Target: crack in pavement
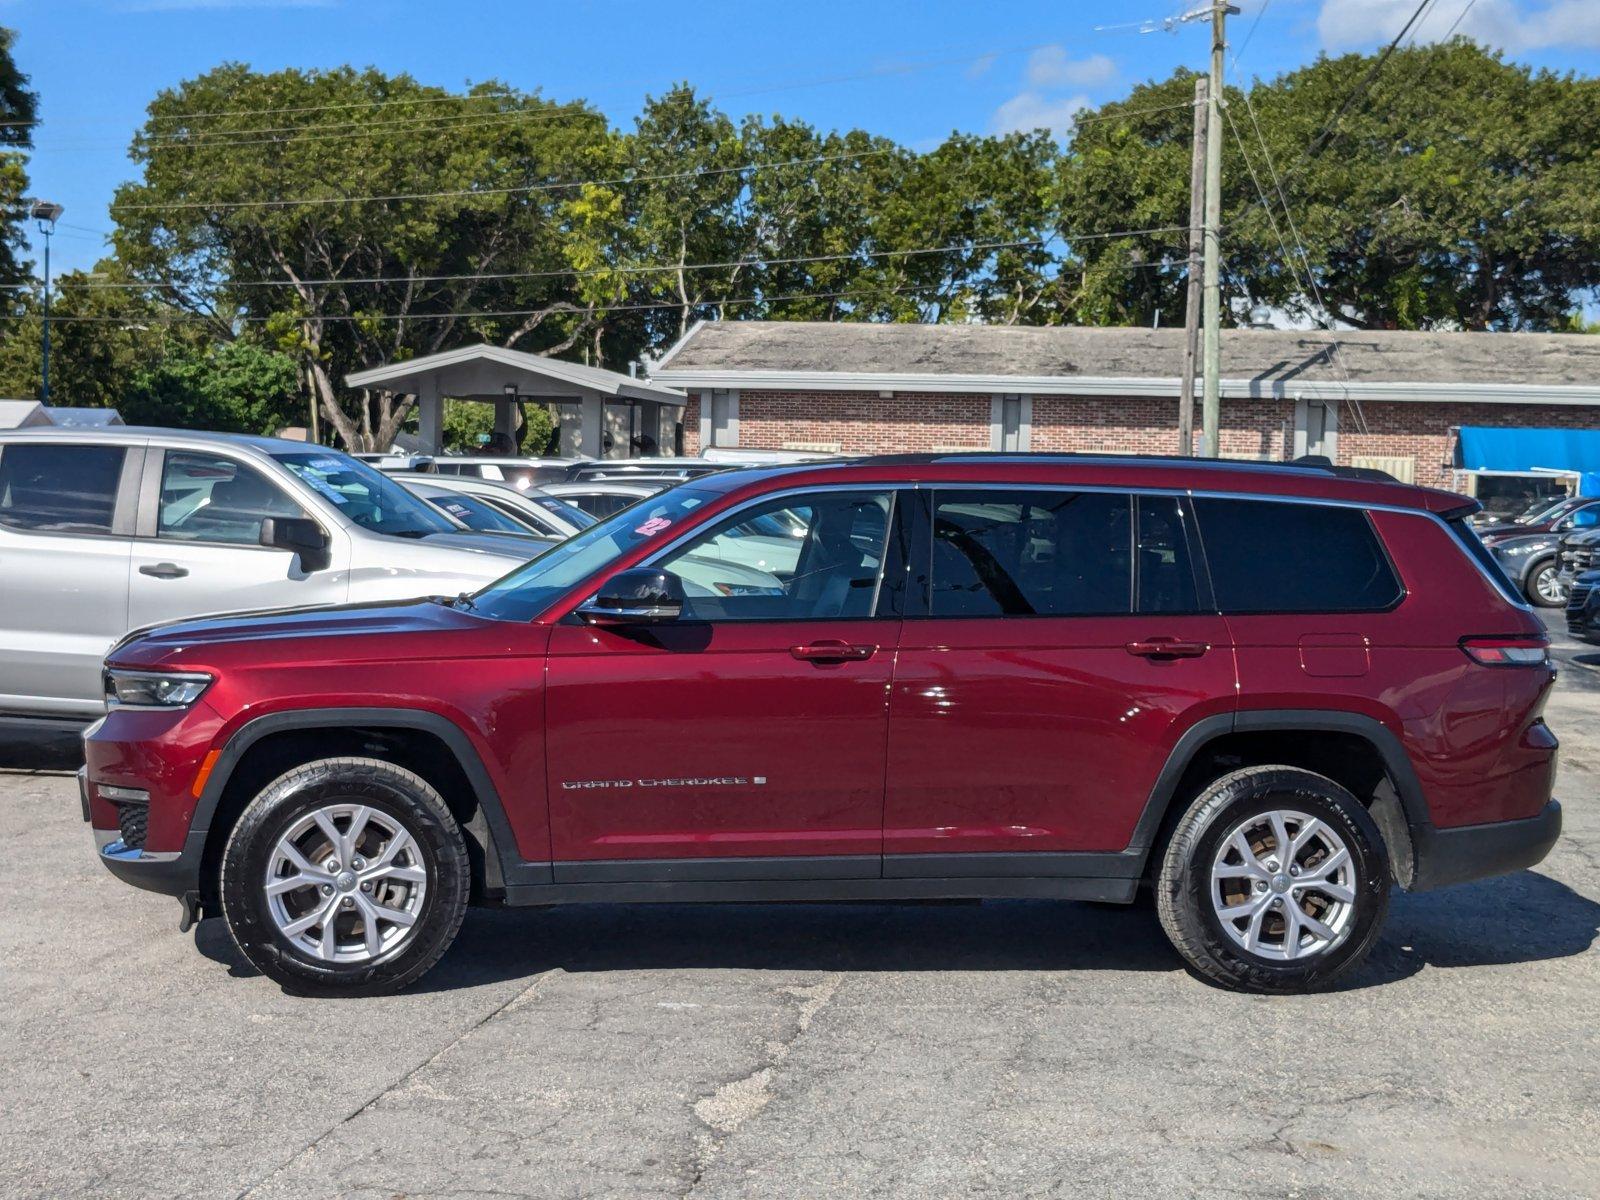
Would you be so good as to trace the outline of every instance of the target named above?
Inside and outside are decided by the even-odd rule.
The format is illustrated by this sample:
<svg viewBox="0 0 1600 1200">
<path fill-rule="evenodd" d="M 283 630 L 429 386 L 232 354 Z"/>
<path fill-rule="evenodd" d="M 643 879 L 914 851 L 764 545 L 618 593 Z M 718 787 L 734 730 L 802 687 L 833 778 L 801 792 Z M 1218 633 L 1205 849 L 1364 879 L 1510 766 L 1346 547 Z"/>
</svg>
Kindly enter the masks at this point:
<svg viewBox="0 0 1600 1200">
<path fill-rule="evenodd" d="M 279 1164 L 234 1194 L 234 1200 L 245 1200 L 273 1179 L 315 1151 L 330 1136 L 371 1109 L 385 1097 L 403 1086 L 425 1069 L 440 1059 L 495 1019 L 536 998 L 545 983 L 561 971 L 557 968 L 538 975 L 523 989 L 470 1025 L 440 1048 L 393 1080 L 308 1142 Z"/>
<path fill-rule="evenodd" d="M 765 1109 L 774 1097 L 771 1086 L 776 1069 L 786 1060 L 792 1047 L 810 1027 L 816 1015 L 830 1003 L 843 981 L 843 972 L 833 972 L 816 984 L 805 986 L 786 986 L 778 989 L 778 993 L 800 1000 L 795 1011 L 793 1029 L 786 1038 L 768 1041 L 765 1046 L 766 1056 L 762 1065 L 747 1075 L 724 1084 L 693 1102 L 693 1112 L 707 1128 L 695 1134 L 694 1171 L 681 1197 L 688 1197 L 697 1189 L 728 1138 L 742 1125 Z"/>
</svg>

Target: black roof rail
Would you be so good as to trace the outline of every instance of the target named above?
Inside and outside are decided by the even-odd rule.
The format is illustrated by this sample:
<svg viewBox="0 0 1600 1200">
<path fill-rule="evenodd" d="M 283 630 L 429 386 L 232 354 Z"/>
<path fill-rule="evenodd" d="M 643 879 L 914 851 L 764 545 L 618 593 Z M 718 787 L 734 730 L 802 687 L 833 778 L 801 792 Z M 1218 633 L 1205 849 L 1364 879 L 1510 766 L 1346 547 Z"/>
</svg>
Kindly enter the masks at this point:
<svg viewBox="0 0 1600 1200">
<path fill-rule="evenodd" d="M 1018 463 L 1046 461 L 1132 463 L 1143 462 L 1202 467 L 1272 471 L 1279 470 L 1312 471 L 1342 478 L 1375 482 L 1400 482 L 1386 472 L 1372 468 L 1338 466 L 1325 456 L 1301 456 L 1288 462 L 1239 459 L 1212 459 L 1170 454 L 1055 452 L 971 452 L 878 455 L 824 461 L 874 465 L 908 465 L 966 461 L 988 461 Z M 820 465 L 816 463 L 801 463 L 796 466 Z"/>
</svg>

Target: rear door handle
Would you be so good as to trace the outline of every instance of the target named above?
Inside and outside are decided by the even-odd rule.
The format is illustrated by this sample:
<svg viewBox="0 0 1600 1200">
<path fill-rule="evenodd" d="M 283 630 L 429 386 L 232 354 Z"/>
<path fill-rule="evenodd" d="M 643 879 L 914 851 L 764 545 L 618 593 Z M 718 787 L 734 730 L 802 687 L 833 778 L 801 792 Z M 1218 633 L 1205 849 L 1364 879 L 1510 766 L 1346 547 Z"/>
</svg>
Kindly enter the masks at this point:
<svg viewBox="0 0 1600 1200">
<path fill-rule="evenodd" d="M 1164 637 L 1158 637 L 1127 643 L 1126 648 L 1130 654 L 1155 660 L 1199 657 L 1206 653 L 1209 648 L 1209 643 L 1188 641 Z"/>
<path fill-rule="evenodd" d="M 188 570 L 170 562 L 157 563 L 159 564 L 141 566 L 139 570 L 141 574 L 162 579 L 172 579 L 184 577 L 190 574 Z"/>
<path fill-rule="evenodd" d="M 791 648 L 790 654 L 798 660 L 817 662 L 863 661 L 872 658 L 878 646 L 867 644 L 850 644 L 842 641 L 828 640 L 820 642 L 798 645 Z"/>
</svg>

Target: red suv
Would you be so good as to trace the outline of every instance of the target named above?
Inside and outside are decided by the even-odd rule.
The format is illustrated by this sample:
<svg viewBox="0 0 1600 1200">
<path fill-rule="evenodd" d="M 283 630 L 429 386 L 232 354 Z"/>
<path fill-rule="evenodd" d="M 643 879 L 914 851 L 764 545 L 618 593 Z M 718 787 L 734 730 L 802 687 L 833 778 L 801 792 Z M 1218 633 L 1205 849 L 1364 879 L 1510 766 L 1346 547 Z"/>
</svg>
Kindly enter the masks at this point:
<svg viewBox="0 0 1600 1200">
<path fill-rule="evenodd" d="M 1130 902 L 1148 887 L 1168 936 L 1196 973 L 1233 988 L 1288 992 L 1323 986 L 1360 961 L 1378 937 L 1392 884 L 1419 890 L 1516 870 L 1541 861 L 1559 835 L 1560 807 L 1550 798 L 1558 743 L 1540 716 L 1553 679 L 1543 628 L 1464 523 L 1477 502 L 1337 468 L 1042 455 L 897 457 L 730 472 L 696 479 L 622 511 L 469 597 L 187 621 L 130 635 L 106 661 L 107 716 L 87 732 L 83 798 L 106 867 L 130 883 L 182 897 L 186 919 L 221 914 L 243 953 L 268 976 L 301 993 L 374 993 L 409 985 L 445 954 L 469 904 L 1037 898 Z"/>
</svg>

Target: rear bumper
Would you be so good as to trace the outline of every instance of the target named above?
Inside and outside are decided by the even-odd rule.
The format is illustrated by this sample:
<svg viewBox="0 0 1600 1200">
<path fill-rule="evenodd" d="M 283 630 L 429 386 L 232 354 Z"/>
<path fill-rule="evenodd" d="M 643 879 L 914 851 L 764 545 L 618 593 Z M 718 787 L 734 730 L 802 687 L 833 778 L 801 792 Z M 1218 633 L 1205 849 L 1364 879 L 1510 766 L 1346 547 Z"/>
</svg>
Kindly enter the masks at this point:
<svg viewBox="0 0 1600 1200">
<path fill-rule="evenodd" d="M 1515 872 L 1542 862 L 1559 837 L 1562 821 L 1560 804 L 1552 799 L 1538 815 L 1527 819 L 1443 829 L 1431 827 L 1413 833 L 1416 868 L 1410 891 L 1421 891 Z"/>
</svg>

